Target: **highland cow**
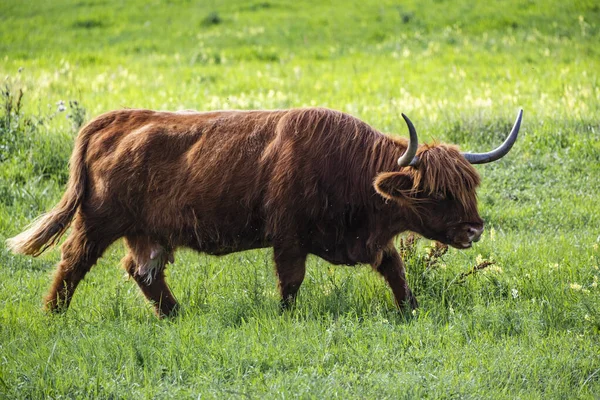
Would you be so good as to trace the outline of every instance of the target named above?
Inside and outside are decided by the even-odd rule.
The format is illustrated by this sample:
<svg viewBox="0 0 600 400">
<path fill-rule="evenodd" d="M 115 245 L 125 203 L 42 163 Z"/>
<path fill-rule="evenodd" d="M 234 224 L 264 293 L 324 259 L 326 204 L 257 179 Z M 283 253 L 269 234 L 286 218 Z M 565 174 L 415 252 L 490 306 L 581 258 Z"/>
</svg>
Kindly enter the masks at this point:
<svg viewBox="0 0 600 400">
<path fill-rule="evenodd" d="M 6 242 L 13 252 L 38 256 L 70 228 L 45 306 L 53 311 L 66 309 L 79 282 L 113 242 L 123 237 L 129 250 L 122 263 L 161 317 L 173 314 L 178 304 L 164 280 L 165 265 L 174 261 L 174 251 L 182 246 L 217 256 L 255 248 L 272 247 L 283 307 L 291 305 L 304 278 L 307 254 L 314 254 L 333 264 L 369 264 L 386 279 L 399 306 L 417 307 L 417 302 L 406 283 L 404 264 L 393 244 L 394 237 L 407 230 L 458 248 L 467 248 L 480 238 L 484 224 L 477 211 L 476 190 L 481 179 L 471 164 L 491 162 L 507 154 L 516 139 L 521 122 L 522 110 L 505 142 L 495 150 L 481 154 L 461 153 L 456 146 L 443 144 L 419 145 L 415 128 L 405 115 L 411 139 L 397 139 L 385 135 L 349 114 L 321 108 L 268 111 L 166 112 L 129 109 L 109 112 L 88 123 L 78 135 L 70 162 L 70 179 L 61 201 L 27 230 Z"/>
</svg>

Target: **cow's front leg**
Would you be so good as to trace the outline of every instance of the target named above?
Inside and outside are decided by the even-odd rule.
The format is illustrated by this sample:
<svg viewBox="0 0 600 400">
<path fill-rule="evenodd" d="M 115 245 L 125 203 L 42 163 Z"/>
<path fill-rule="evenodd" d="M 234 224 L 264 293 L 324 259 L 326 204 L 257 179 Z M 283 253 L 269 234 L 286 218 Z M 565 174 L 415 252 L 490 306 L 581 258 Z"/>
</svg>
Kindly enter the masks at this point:
<svg viewBox="0 0 600 400">
<path fill-rule="evenodd" d="M 305 265 L 306 261 L 307 253 L 297 248 L 284 247 L 274 246 L 274 258 L 281 296 L 281 305 L 282 309 L 287 309 L 294 304 L 297 293 L 304 279 L 306 267 Z"/>
<path fill-rule="evenodd" d="M 397 305 L 401 309 L 407 305 L 414 309 L 418 308 L 418 303 L 416 299 L 409 288 L 406 280 L 404 263 L 394 246 L 391 244 L 384 250 L 380 263 L 372 265 L 385 279 L 392 290 Z"/>
</svg>

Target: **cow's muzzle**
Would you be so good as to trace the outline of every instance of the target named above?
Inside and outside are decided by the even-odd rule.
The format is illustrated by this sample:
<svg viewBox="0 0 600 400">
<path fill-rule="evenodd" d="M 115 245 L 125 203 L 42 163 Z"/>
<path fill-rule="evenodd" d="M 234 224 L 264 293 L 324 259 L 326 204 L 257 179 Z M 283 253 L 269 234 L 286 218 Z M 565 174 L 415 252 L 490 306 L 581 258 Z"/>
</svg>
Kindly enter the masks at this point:
<svg viewBox="0 0 600 400">
<path fill-rule="evenodd" d="M 451 244 L 454 247 L 460 249 L 466 249 L 472 247 L 472 242 L 478 242 L 481 238 L 484 229 L 482 224 L 465 224 L 455 236 Z"/>
</svg>

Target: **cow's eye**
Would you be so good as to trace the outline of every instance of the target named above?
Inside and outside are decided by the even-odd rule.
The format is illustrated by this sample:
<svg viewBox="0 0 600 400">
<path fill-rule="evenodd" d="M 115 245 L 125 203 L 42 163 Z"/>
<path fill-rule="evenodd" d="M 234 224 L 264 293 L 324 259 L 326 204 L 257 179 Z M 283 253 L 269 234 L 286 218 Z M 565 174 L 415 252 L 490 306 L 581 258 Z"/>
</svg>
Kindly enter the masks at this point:
<svg viewBox="0 0 600 400">
<path fill-rule="evenodd" d="M 437 192 L 432 194 L 432 198 L 437 201 L 440 201 L 445 199 L 446 197 L 443 193 Z"/>
</svg>

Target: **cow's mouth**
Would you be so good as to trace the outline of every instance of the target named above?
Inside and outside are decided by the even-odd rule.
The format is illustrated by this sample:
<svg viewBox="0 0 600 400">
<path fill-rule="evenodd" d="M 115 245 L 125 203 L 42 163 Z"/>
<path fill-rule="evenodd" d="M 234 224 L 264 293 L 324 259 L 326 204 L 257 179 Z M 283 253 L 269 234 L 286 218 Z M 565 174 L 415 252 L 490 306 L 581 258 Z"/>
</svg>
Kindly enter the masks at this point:
<svg viewBox="0 0 600 400">
<path fill-rule="evenodd" d="M 467 249 L 472 247 L 472 242 L 470 241 L 466 241 L 468 242 L 456 242 L 450 243 L 451 246 L 457 249 Z"/>
</svg>

